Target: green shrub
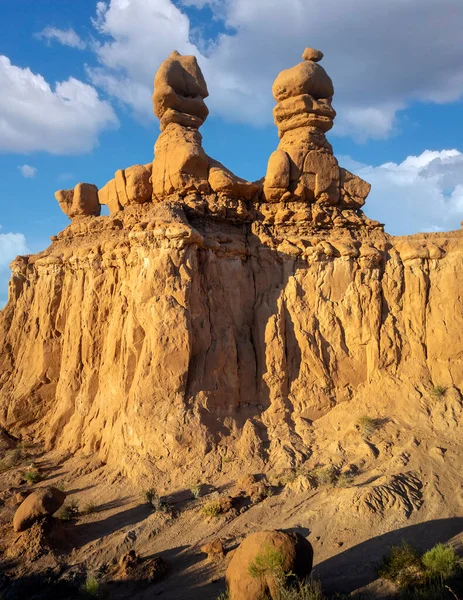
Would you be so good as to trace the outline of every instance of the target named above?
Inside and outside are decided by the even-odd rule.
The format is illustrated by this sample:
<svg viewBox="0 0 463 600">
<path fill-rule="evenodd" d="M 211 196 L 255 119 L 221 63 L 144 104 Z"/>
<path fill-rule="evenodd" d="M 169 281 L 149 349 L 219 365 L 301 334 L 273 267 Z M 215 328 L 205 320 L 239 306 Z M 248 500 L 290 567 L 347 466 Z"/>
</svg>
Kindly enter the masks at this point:
<svg viewBox="0 0 463 600">
<path fill-rule="evenodd" d="M 337 478 L 335 482 L 335 486 L 341 488 L 349 487 L 353 483 L 354 477 L 355 476 L 351 473 L 349 472 L 345 472 L 340 474 Z"/>
<path fill-rule="evenodd" d="M 81 511 L 83 515 L 88 515 L 94 512 L 97 507 L 96 503 L 92 502 L 87 502 L 83 507 L 82 511 Z"/>
<path fill-rule="evenodd" d="M 18 448 L 11 450 L 6 452 L 4 458 L 0 462 L 0 474 L 7 471 L 20 463 L 23 457 L 22 451 Z"/>
<path fill-rule="evenodd" d="M 202 486 L 200 483 L 196 483 L 198 484 L 195 484 L 190 487 L 190 491 L 195 499 L 199 498 L 201 495 L 201 490 Z"/>
<path fill-rule="evenodd" d="M 65 491 L 65 483 L 62 481 L 61 481 L 57 483 L 55 487 L 59 490 L 63 492 Z"/>
<path fill-rule="evenodd" d="M 308 580 L 299 582 L 295 585 L 287 588 L 285 585 L 280 585 L 277 591 L 276 600 L 326 600 L 326 598 L 322 591 L 321 585 L 318 581 Z"/>
<path fill-rule="evenodd" d="M 63 505 L 56 514 L 55 516 L 59 519 L 66 522 L 70 521 L 74 519 L 79 515 L 79 511 L 78 504 L 75 500 L 73 500 Z"/>
<path fill-rule="evenodd" d="M 145 490 L 143 492 L 143 498 L 145 503 L 148 504 L 152 505 L 152 504 L 156 497 L 158 497 L 154 488 L 149 488 L 151 489 Z"/>
<path fill-rule="evenodd" d="M 284 556 L 281 551 L 274 547 L 269 545 L 266 545 L 261 552 L 257 554 L 253 561 L 248 566 L 248 573 L 254 578 L 258 578 L 267 575 L 271 575 L 277 579 L 282 579 L 285 575 L 283 568 Z"/>
<path fill-rule="evenodd" d="M 219 500 L 215 499 L 217 500 L 212 500 L 203 505 L 201 509 L 202 514 L 207 517 L 218 517 L 222 512 L 222 506 Z"/>
<path fill-rule="evenodd" d="M 405 589 L 413 585 L 419 585 L 425 581 L 425 576 L 424 569 L 419 552 L 409 543 L 403 542 L 401 546 L 395 546 L 391 547 L 390 552 L 383 559 L 382 563 L 378 569 L 378 575 L 384 579 L 390 580 L 394 583 L 401 589 Z"/>
<path fill-rule="evenodd" d="M 308 476 L 317 486 L 326 485 L 335 485 L 339 477 L 337 469 L 333 465 L 329 465 L 326 467 L 318 467 L 309 472 Z"/>
<path fill-rule="evenodd" d="M 407 592 L 404 597 L 409 598 L 433 598 L 431 590 L 439 590 L 439 594 L 435 598 L 445 598 L 449 597 L 444 587 L 444 582 L 457 574 L 462 565 L 462 561 L 450 545 L 438 544 L 421 556 L 419 552 L 411 545 L 405 542 L 400 546 L 393 546 L 390 552 L 384 559 L 378 570 L 379 576 L 392 581 L 400 588 Z"/>
<path fill-rule="evenodd" d="M 458 600 L 457 596 L 448 588 L 439 584 L 433 584 L 426 586 L 404 591 L 399 598 L 402 600 Z"/>
<path fill-rule="evenodd" d="M 159 512 L 168 512 L 172 511 L 172 507 L 167 500 L 163 499 L 159 494 L 157 494 L 153 487 L 149 489 L 144 491 L 143 496 L 146 504 L 149 504 L 154 511 Z"/>
<path fill-rule="evenodd" d="M 97 597 L 101 594 L 99 594 L 100 590 L 100 586 L 98 580 L 93 576 L 87 576 L 87 578 L 83 588 L 86 593 L 87 594 L 92 597 Z"/>
<path fill-rule="evenodd" d="M 439 543 L 423 555 L 422 562 L 426 570 L 427 577 L 432 580 L 438 580 L 442 582 L 454 576 L 457 572 L 461 564 L 461 561 L 452 546 Z"/>
<path fill-rule="evenodd" d="M 271 486 L 267 486 L 263 491 L 263 494 L 265 498 L 268 498 L 273 496 L 274 495 L 274 491 L 272 487 Z"/>
<path fill-rule="evenodd" d="M 365 415 L 359 418 L 357 423 L 357 427 L 361 433 L 364 438 L 369 438 L 374 434 L 378 427 L 377 421 L 369 416 Z"/>
<path fill-rule="evenodd" d="M 437 399 L 441 399 L 445 394 L 447 390 L 447 388 L 443 386 L 439 385 L 435 385 L 432 389 L 431 391 L 431 395 L 435 398 Z"/>
<path fill-rule="evenodd" d="M 24 477 L 29 484 L 33 485 L 41 481 L 43 478 L 40 472 L 36 470 L 30 470 L 32 471 L 27 471 L 24 475 Z"/>
</svg>

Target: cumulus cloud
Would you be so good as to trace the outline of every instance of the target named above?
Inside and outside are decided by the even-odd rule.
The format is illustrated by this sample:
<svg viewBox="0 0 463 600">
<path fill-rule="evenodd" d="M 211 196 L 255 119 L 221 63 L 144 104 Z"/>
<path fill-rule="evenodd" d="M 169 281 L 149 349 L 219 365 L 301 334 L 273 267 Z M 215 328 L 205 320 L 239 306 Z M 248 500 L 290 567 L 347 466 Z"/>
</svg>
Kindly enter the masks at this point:
<svg viewBox="0 0 463 600">
<path fill-rule="evenodd" d="M 17 167 L 21 174 L 24 178 L 34 178 L 37 173 L 37 168 L 31 166 L 26 164 Z"/>
<path fill-rule="evenodd" d="M 0 271 L 7 269 L 10 263 L 16 256 L 20 255 L 27 254 L 28 250 L 25 236 L 21 233 L 2 233 L 0 225 Z"/>
<path fill-rule="evenodd" d="M 118 120 L 111 106 L 107 101 L 101 100 L 95 88 L 72 77 L 65 81 L 57 83 L 53 88 L 41 75 L 32 73 L 30 69 L 17 67 L 5 56 L 0 56 L 0 88 L 2 92 L 0 96 L 0 151 L 24 153 L 39 151 L 44 151 L 54 154 L 76 154 L 89 151 L 98 143 L 98 136 L 104 130 L 118 125 Z"/>
<path fill-rule="evenodd" d="M 416 233 L 420 231 L 442 231 L 460 228 L 460 223 L 463 218 L 463 153 L 455 149 L 438 151 L 427 150 L 418 156 L 410 156 L 400 163 L 389 162 L 378 166 L 365 165 L 351 160 L 347 157 L 340 157 L 339 161 L 341 165 L 351 170 L 373 185 L 366 203 L 365 211 L 368 216 L 386 224 L 386 230 L 390 233 L 397 235 Z"/>
<path fill-rule="evenodd" d="M 208 82 L 210 93 L 208 103 L 212 111 L 228 119 L 256 124 L 272 122 L 271 83 L 279 71 L 296 63 L 306 45 L 322 48 L 326 55 L 323 63 L 335 82 L 335 105 L 339 115 L 334 134 L 381 138 L 394 131 L 397 112 L 415 101 L 452 102 L 463 95 L 463 45 L 459 42 L 463 25 L 463 5 L 457 0 L 331 0 L 175 0 L 112 0 L 98 3 L 95 26 L 106 39 L 95 47 L 100 67 L 90 71 L 93 81 L 131 107 L 139 115 L 149 119 L 153 76 L 160 63 L 175 47 L 179 52 L 196 54 Z M 186 6 L 201 8 L 208 4 L 223 23 L 223 31 L 216 38 L 191 42 L 198 36 L 181 7 Z"/>
<path fill-rule="evenodd" d="M 62 30 L 58 28 L 49 26 L 45 28 L 40 32 L 34 35 L 39 39 L 44 39 L 49 43 L 52 41 L 56 41 L 63 45 L 82 50 L 86 48 L 86 44 L 72 28 L 66 30 Z"/>
<path fill-rule="evenodd" d="M 29 252 L 25 236 L 21 233 L 1 233 L 2 228 L 0 224 L 0 310 L 7 301 L 8 280 L 10 275 L 9 268 L 9 264 L 16 256 L 21 255 L 28 254 Z"/>
</svg>

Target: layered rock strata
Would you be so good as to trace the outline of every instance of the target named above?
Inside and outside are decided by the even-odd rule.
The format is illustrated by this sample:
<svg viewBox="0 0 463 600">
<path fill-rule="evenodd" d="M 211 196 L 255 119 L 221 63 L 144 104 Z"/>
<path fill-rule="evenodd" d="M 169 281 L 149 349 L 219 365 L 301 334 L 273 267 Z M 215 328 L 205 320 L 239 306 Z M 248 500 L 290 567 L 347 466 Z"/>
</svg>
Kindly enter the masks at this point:
<svg viewBox="0 0 463 600">
<path fill-rule="evenodd" d="M 359 207 L 369 191 L 368 184 L 337 166 L 323 131 L 332 119 L 330 79 L 317 63 L 322 53 L 307 49 L 304 62 L 275 83 L 281 138 L 280 147 L 272 157 L 263 187 L 241 181 L 203 153 L 198 127 L 208 114 L 202 104 L 208 92 L 194 58 L 172 55 L 156 78 L 155 108 L 161 119 L 161 142 L 157 142 L 150 187 L 149 166 L 137 166 L 120 173 L 98 199 L 110 207 L 110 217 L 79 214 L 42 254 L 17 258 L 12 264 L 9 300 L 0 317 L 0 422 L 8 431 L 46 442 L 47 448 L 92 452 L 136 479 L 150 476 L 168 485 L 210 476 L 231 464 L 261 471 L 292 466 L 310 455 L 314 421 L 340 403 L 372 394 L 381 402 L 383 391 L 399 397 L 420 393 L 430 380 L 457 392 L 463 387 L 463 284 L 459 276 L 463 266 L 463 237 L 460 231 L 393 238 L 364 216 Z M 301 111 L 292 130 L 278 105 L 294 99 Z M 273 166 L 280 161 L 282 177 L 277 182 Z M 316 102 L 324 114 L 311 113 Z M 220 188 L 215 180 L 229 181 Z"/>
</svg>

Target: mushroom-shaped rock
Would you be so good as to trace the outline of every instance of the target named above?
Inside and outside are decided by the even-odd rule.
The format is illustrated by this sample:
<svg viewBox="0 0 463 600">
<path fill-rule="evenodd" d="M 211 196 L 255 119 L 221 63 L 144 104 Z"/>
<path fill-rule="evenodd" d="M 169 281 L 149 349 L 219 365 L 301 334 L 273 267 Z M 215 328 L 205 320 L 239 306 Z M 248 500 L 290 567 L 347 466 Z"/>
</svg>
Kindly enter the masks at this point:
<svg viewBox="0 0 463 600">
<path fill-rule="evenodd" d="M 308 577 L 312 569 L 313 559 L 313 550 L 310 542 L 298 533 L 289 533 L 282 531 L 275 530 L 258 532 L 247 536 L 234 553 L 226 572 L 226 582 L 229 595 L 231 600 L 260 600 L 265 597 L 277 598 L 278 586 L 283 574 L 290 574 L 300 579 Z"/>
<path fill-rule="evenodd" d="M 323 68 L 318 63 L 323 57 L 323 53 L 312 48 L 306 48 L 302 56 L 304 61 L 278 75 L 273 85 L 272 91 L 277 103 L 274 109 L 274 119 L 279 131 L 280 142 L 277 150 L 270 156 L 263 188 L 263 199 L 268 202 L 304 201 L 318 204 L 312 209 L 311 218 L 315 225 L 325 226 L 328 221 L 325 207 L 337 205 L 342 209 L 358 210 L 363 204 L 370 188 L 368 184 L 358 177 L 340 168 L 325 135 L 332 127 L 336 113 L 331 104 L 334 89 L 331 79 Z"/>
<path fill-rule="evenodd" d="M 155 145 L 155 156 L 152 167 L 152 197 L 155 202 L 161 201 L 174 194 L 186 195 L 191 193 L 208 194 L 213 192 L 218 196 L 227 196 L 244 200 L 249 200 L 260 190 L 260 186 L 237 177 L 222 165 L 207 156 L 202 146 L 202 137 L 198 130 L 208 115 L 208 110 L 204 102 L 208 92 L 205 80 L 194 56 L 183 56 L 174 51 L 161 65 L 155 77 L 153 101 L 155 114 L 161 119 L 161 133 Z"/>
<path fill-rule="evenodd" d="M 16 532 L 24 531 L 31 527 L 33 523 L 53 514 L 62 506 L 66 497 L 66 494 L 54 487 L 47 487 L 33 492 L 23 501 L 16 511 L 13 520 L 13 527 Z"/>
<path fill-rule="evenodd" d="M 163 131 L 169 123 L 176 123 L 188 127 L 199 128 L 208 116 L 208 109 L 203 100 L 208 96 L 207 86 L 195 56 L 182 56 L 175 50 L 162 64 L 155 76 L 153 100 L 155 113 L 161 121 L 161 131 Z"/>
<path fill-rule="evenodd" d="M 95 185 L 87 183 L 78 183 L 73 190 L 59 190 L 55 193 L 55 197 L 64 213 L 71 219 L 83 216 L 100 216 L 101 208 L 98 195 L 98 189 Z"/>
</svg>

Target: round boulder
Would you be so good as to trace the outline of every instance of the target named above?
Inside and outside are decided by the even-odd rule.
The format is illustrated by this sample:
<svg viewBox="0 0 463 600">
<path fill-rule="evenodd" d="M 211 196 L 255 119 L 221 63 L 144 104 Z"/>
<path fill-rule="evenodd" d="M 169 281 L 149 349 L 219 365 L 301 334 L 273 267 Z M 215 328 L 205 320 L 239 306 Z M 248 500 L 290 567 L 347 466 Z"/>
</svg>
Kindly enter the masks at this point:
<svg viewBox="0 0 463 600">
<path fill-rule="evenodd" d="M 24 531 L 31 527 L 36 522 L 46 517 L 54 514 L 63 504 L 66 498 L 66 494 L 54 487 L 47 487 L 33 492 L 22 502 L 16 511 L 13 520 L 13 527 L 16 532 Z"/>
<path fill-rule="evenodd" d="M 276 101 L 279 102 L 291 97 L 295 97 L 304 94 L 308 94 L 317 100 L 331 98 L 334 94 L 334 89 L 332 81 L 322 66 L 315 62 L 311 61 L 304 61 L 291 68 L 284 70 L 277 76 L 272 87 L 272 92 Z"/>
<path fill-rule="evenodd" d="M 226 583 L 230 600 L 260 600 L 265 597 L 277 598 L 278 588 L 279 583 L 287 581 L 285 575 L 291 574 L 291 576 L 302 580 L 308 577 L 312 569 L 313 559 L 313 550 L 310 542 L 298 533 L 271 530 L 254 533 L 246 537 L 234 553 L 226 572 Z"/>
</svg>

